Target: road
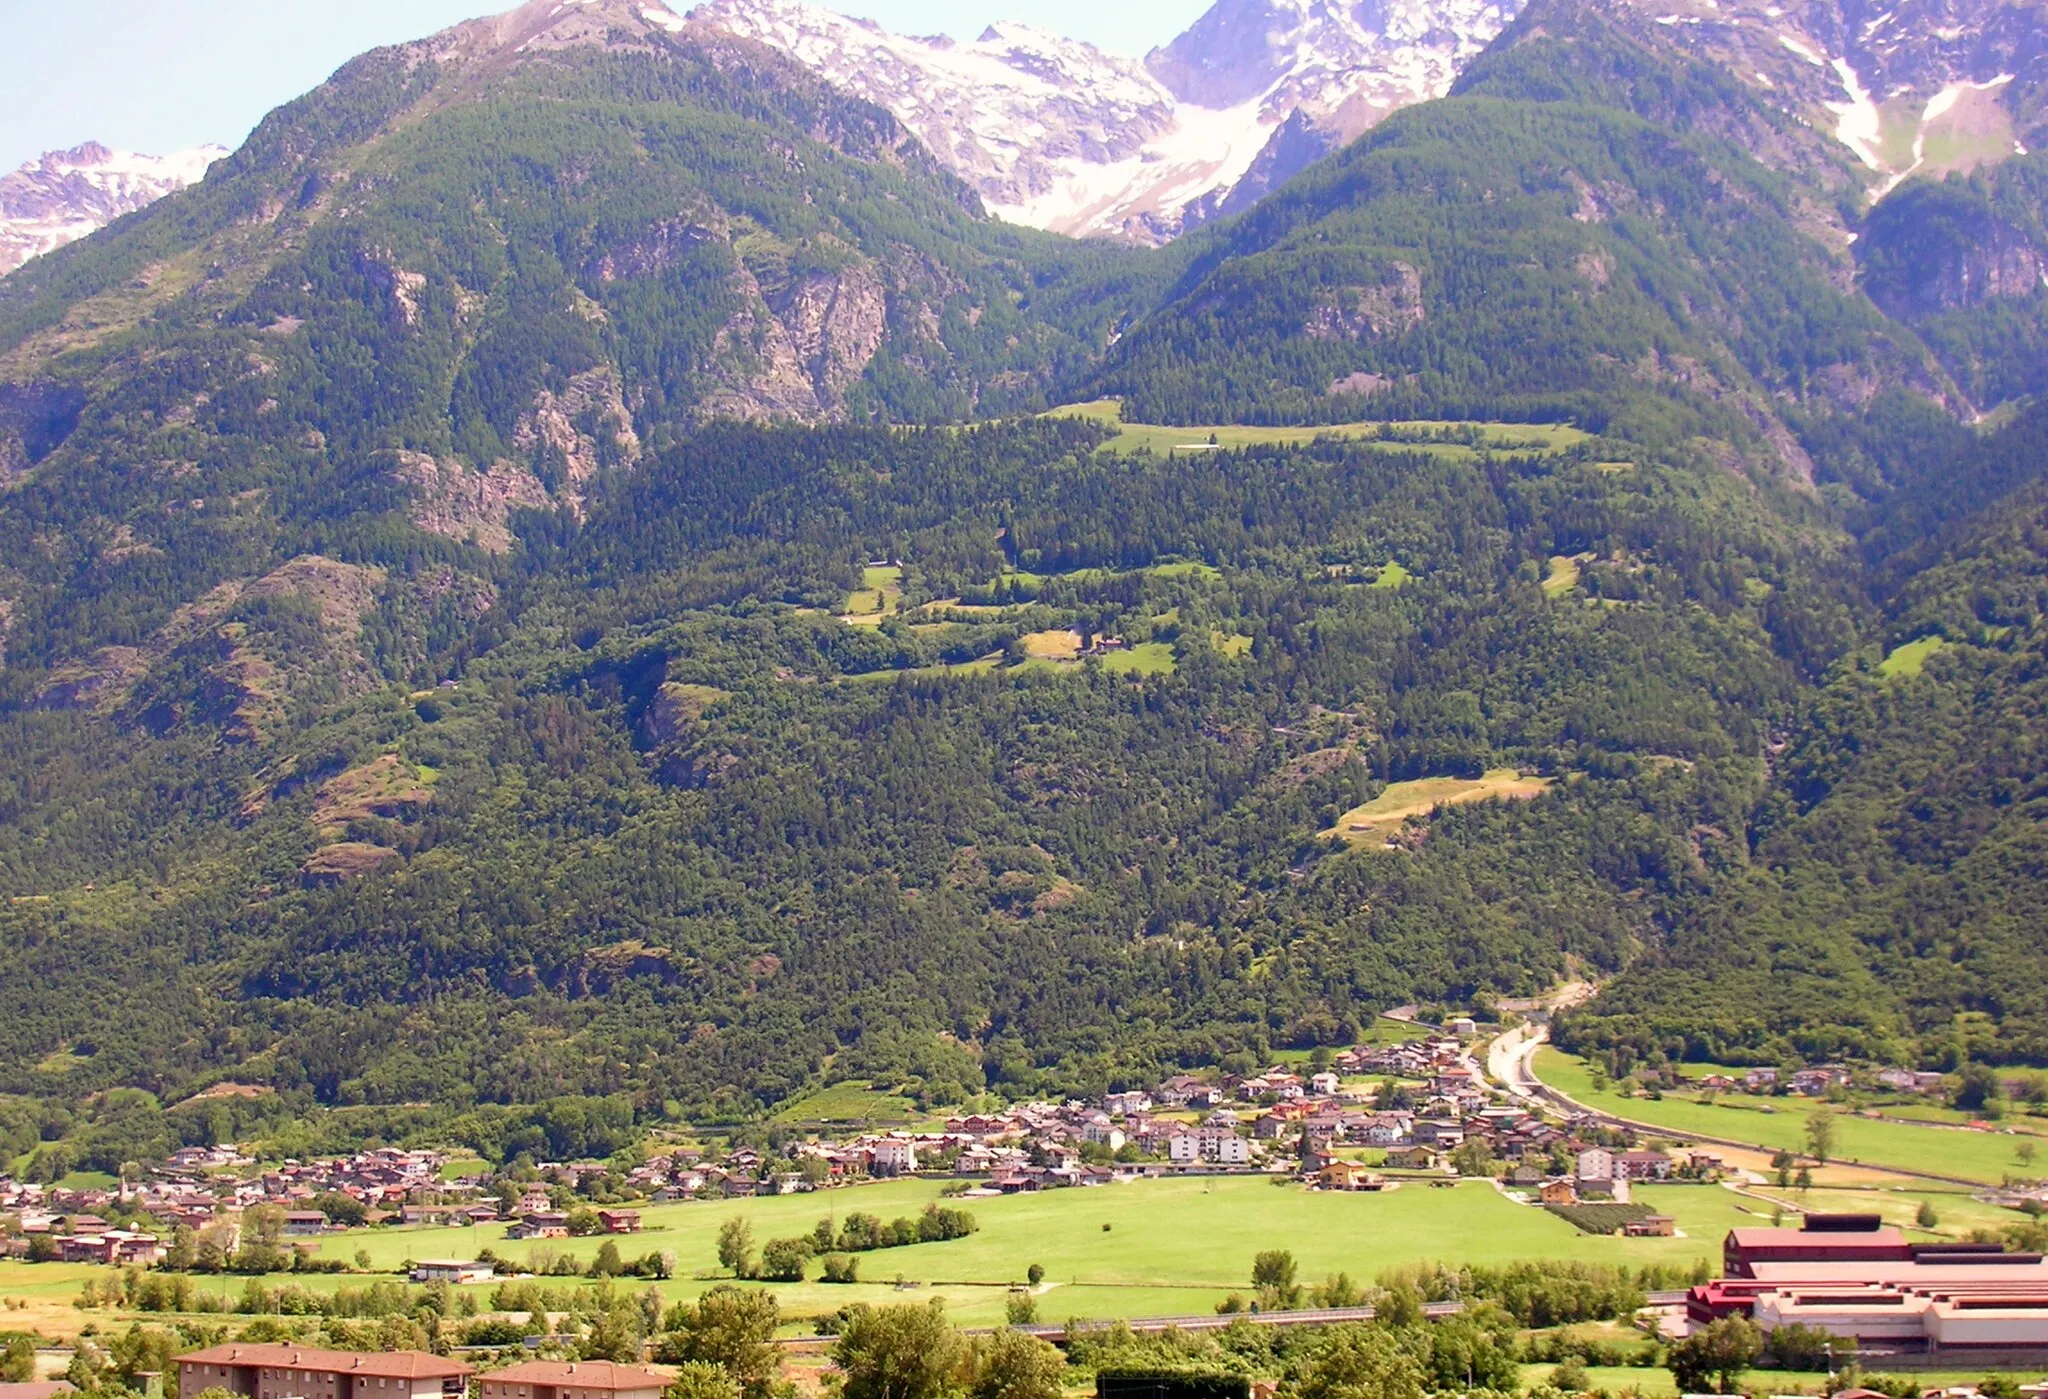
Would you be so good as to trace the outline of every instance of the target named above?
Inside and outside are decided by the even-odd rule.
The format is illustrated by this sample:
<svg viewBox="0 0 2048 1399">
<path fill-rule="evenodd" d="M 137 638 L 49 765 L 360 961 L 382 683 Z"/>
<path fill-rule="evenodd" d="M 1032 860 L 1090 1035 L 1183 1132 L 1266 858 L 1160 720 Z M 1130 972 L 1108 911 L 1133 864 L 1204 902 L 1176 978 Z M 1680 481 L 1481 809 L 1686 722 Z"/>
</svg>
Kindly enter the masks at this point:
<svg viewBox="0 0 2048 1399">
<path fill-rule="evenodd" d="M 1240 1320 L 1259 1326 L 1300 1326 L 1372 1321 L 1377 1311 L 1370 1306 L 1266 1312 L 1215 1313 L 1096 1322 L 1078 1321 L 1072 1324 L 1078 1327 L 1123 1325 L 1135 1333 L 1170 1331 L 1220 1330 Z M 1069 1324 L 1035 1324 L 1012 1329 L 1050 1341 L 1063 1340 L 1069 1331 Z M 1424 1304 L 1421 1311 L 1426 1318 L 1435 1319 L 1458 1314 L 1464 1310 L 1463 1302 L 1450 1301 Z"/>
<path fill-rule="evenodd" d="M 1558 1110 L 1607 1125 L 1702 1144 L 1766 1152 L 1771 1149 L 1754 1142 L 1678 1130 L 1668 1126 L 1623 1117 L 1587 1106 L 1542 1082 L 1534 1070 L 1535 1055 L 1549 1039 L 1549 1027 L 1524 1025 L 1497 1038 L 1488 1045 L 1488 1073 L 1520 1101 L 1543 1101 Z M 1833 1158 L 1830 1164 L 1857 1167 L 1909 1178 L 1983 1189 L 1983 1181 L 1850 1158 Z"/>
</svg>

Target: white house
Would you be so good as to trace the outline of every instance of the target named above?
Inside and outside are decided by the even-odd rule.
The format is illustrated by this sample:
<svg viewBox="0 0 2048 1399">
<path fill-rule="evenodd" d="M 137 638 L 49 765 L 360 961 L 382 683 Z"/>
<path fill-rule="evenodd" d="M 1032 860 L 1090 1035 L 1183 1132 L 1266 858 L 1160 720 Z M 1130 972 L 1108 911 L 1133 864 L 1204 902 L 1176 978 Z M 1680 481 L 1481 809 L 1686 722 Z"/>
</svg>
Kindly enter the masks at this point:
<svg viewBox="0 0 2048 1399">
<path fill-rule="evenodd" d="M 894 1175 L 914 1173 L 917 1169 L 916 1144 L 912 1139 L 892 1136 L 880 1139 L 874 1143 L 871 1153 L 871 1170 L 877 1175 Z"/>
</svg>

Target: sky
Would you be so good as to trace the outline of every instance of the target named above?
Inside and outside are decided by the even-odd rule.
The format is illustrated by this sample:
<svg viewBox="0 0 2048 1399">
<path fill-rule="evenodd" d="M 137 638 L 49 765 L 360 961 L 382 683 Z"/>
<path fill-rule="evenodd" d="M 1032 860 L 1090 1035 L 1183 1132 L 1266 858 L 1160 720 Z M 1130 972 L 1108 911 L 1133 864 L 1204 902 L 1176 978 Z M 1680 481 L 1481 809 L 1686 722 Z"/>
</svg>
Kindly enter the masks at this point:
<svg viewBox="0 0 2048 1399">
<path fill-rule="evenodd" d="M 235 147 L 267 111 L 317 85 L 348 59 L 369 48 L 424 36 L 468 17 L 510 7 L 516 0 L 96 0 L 89 6 L 62 0 L 0 0 L 0 172 L 47 152 L 96 139 L 116 148 L 159 154 L 212 142 Z M 843 0 L 830 7 L 875 20 L 895 32 L 971 37 L 995 19 L 1016 19 L 1134 56 L 1170 40 L 1207 8 L 1208 0 Z M 695 0 L 671 0 L 683 12 Z"/>
</svg>

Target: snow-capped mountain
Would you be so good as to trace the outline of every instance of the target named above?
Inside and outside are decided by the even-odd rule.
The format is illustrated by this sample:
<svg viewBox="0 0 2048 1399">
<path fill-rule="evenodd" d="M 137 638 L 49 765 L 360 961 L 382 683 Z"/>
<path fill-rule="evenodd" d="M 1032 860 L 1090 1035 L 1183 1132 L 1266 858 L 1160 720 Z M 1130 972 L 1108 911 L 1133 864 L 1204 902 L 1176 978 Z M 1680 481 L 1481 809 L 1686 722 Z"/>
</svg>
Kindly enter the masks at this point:
<svg viewBox="0 0 2048 1399">
<path fill-rule="evenodd" d="M 84 237 L 118 218 L 202 178 L 209 165 L 228 153 L 224 148 L 209 145 L 161 157 L 112 150 L 93 141 L 69 150 L 48 153 L 0 179 L 0 276 L 30 259 Z"/>
<path fill-rule="evenodd" d="M 1443 94 L 1465 62 L 1495 37 L 1520 7 L 1517 0 L 1222 0 L 1187 32 L 1140 63 L 1018 24 L 995 25 L 971 42 L 892 35 L 875 25 L 791 0 L 706 0 L 690 16 L 785 50 L 835 83 L 888 108 L 979 192 L 993 212 L 1015 221 L 1077 235 L 1103 234 L 1156 243 L 1231 206 L 1230 193 L 1244 182 L 1263 190 L 1402 105 Z"/>
<path fill-rule="evenodd" d="M 1776 104 L 1832 135 L 1865 167 L 1874 193 L 1883 193 L 1912 175 L 1939 175 L 2026 152 L 2030 139 L 2048 138 L 2048 0 L 1613 0 L 1615 9 L 1655 36 L 1740 77 Z"/>
</svg>

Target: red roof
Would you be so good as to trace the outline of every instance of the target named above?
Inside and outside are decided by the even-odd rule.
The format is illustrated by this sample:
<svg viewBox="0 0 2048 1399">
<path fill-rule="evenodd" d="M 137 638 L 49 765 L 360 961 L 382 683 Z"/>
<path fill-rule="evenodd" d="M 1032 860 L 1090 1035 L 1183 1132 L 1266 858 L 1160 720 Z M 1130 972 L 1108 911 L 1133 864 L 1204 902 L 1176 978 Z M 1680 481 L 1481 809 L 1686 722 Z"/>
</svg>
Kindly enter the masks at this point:
<svg viewBox="0 0 2048 1399">
<path fill-rule="evenodd" d="M 615 1391 L 630 1391 L 648 1389 L 665 1389 L 669 1382 L 666 1378 L 644 1369 L 601 1360 L 572 1362 L 532 1361 L 485 1375 L 485 1382 L 577 1387 Z"/>
<path fill-rule="evenodd" d="M 442 1357 L 415 1351 L 377 1354 L 337 1351 L 277 1343 L 237 1343 L 217 1346 L 176 1357 L 179 1365 L 202 1364 L 255 1367 L 326 1373 L 349 1373 L 403 1379 L 468 1376 L 474 1373 L 474 1367 Z"/>
</svg>

